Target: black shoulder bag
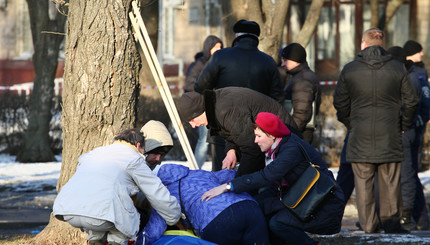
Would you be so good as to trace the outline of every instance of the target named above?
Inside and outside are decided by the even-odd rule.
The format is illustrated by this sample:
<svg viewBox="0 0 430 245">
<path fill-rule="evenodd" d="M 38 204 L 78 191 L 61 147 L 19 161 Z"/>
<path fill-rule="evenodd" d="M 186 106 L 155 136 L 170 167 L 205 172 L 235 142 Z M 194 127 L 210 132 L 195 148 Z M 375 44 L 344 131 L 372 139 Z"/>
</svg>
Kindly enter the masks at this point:
<svg viewBox="0 0 430 245">
<path fill-rule="evenodd" d="M 326 174 L 320 174 L 320 170 L 316 169 L 320 166 L 312 164 L 308 155 L 302 145 L 299 142 L 298 145 L 309 164 L 309 166 L 292 186 L 288 187 L 285 191 L 281 191 L 280 196 L 281 201 L 288 209 L 300 219 L 305 222 L 309 221 L 313 218 L 313 214 L 318 206 L 327 196 L 334 192 L 337 187 L 336 181 Z"/>
</svg>

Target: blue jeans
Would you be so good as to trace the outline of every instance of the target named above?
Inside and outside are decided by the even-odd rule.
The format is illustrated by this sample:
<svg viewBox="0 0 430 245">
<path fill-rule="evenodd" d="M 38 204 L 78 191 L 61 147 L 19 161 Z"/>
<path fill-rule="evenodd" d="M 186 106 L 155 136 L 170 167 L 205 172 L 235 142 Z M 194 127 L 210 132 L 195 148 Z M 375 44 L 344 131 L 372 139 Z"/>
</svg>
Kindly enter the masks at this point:
<svg viewBox="0 0 430 245">
<path fill-rule="evenodd" d="M 265 218 L 260 208 L 256 202 L 248 200 L 233 204 L 224 210 L 203 229 L 201 236 L 202 239 L 216 243 L 216 244 L 231 245 L 243 244 L 244 245 L 265 244 L 269 244 L 269 239 L 268 230 Z"/>
<path fill-rule="evenodd" d="M 206 160 L 208 148 L 207 138 L 208 130 L 205 126 L 202 126 L 198 127 L 198 133 L 199 137 L 196 145 L 194 154 L 196 159 L 196 161 L 199 167 L 199 169 L 201 169 Z"/>
</svg>

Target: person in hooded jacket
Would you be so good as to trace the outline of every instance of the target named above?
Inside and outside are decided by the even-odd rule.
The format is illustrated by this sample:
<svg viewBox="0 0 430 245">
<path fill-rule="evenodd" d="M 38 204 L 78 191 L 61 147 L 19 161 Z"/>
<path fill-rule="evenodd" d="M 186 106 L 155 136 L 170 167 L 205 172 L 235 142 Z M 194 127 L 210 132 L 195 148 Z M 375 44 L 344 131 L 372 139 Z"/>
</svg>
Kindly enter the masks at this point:
<svg viewBox="0 0 430 245">
<path fill-rule="evenodd" d="M 218 244 L 229 245 L 235 245 L 242 244 L 246 245 L 263 244 L 269 244 L 268 231 L 264 216 L 256 201 L 250 195 L 246 193 L 237 194 L 233 192 L 226 193 L 208 202 L 203 202 L 199 199 L 204 192 L 222 183 L 228 182 L 234 178 L 235 174 L 235 170 L 222 170 L 217 172 L 213 172 L 201 170 L 191 170 L 185 166 L 174 164 L 164 164 L 159 169 L 157 175 L 173 196 L 180 200 L 182 212 L 187 218 L 181 222 L 189 229 L 193 229 L 202 239 Z M 140 233 L 135 243 L 137 245 L 150 245 L 159 239 L 163 234 L 167 228 L 167 224 L 157 212 L 153 210 L 148 223 L 144 230 Z"/>
<path fill-rule="evenodd" d="M 257 115 L 254 126 L 255 143 L 265 155 L 265 168 L 259 171 L 238 177 L 228 182 L 213 188 L 202 195 L 202 201 L 209 201 L 226 192 L 242 193 L 259 190 L 258 194 L 253 196 L 259 203 L 268 221 L 269 229 L 274 235 L 271 239 L 271 244 L 315 245 L 319 243 L 309 237 L 305 232 L 324 235 L 333 234 L 339 232 L 341 228 L 341 223 L 345 206 L 342 189 L 338 187 L 333 194 L 326 197 L 313 213 L 313 218 L 308 221 L 302 221 L 284 206 L 279 200 L 279 188 L 288 189 L 310 165 L 300 147 L 303 147 L 311 162 L 317 166 L 320 174 L 328 175 L 334 182 L 333 173 L 329 170 L 318 152 L 313 147 L 293 133 L 288 128 L 274 113 L 262 112 Z"/>
<path fill-rule="evenodd" d="M 194 86 L 197 78 L 200 74 L 206 64 L 215 52 L 223 48 L 223 42 L 217 37 L 213 35 L 209 35 L 205 40 L 203 46 L 203 51 L 201 51 L 202 56 L 196 59 L 195 62 L 191 64 L 187 72 L 185 80 L 185 87 L 184 92 L 189 92 L 194 91 Z M 195 147 L 194 154 L 199 168 L 201 168 L 206 160 L 208 148 L 208 144 L 207 140 L 208 134 L 208 129 L 205 127 L 200 127 L 197 129 L 198 133 L 198 139 Z M 219 170 L 214 165 L 212 170 Z"/>
<path fill-rule="evenodd" d="M 240 175 L 254 172 L 264 168 L 264 155 L 253 141 L 253 125 L 256 117 L 259 112 L 270 112 L 277 115 L 290 127 L 292 131 L 300 135 L 300 131 L 298 130 L 293 118 L 288 114 L 281 104 L 269 97 L 263 94 L 248 88 L 236 87 L 228 87 L 214 90 L 206 90 L 204 95 L 194 92 L 185 93 L 181 96 L 178 107 L 178 111 L 183 121 L 189 122 L 192 127 L 208 126 L 211 135 L 219 135 L 227 142 L 225 147 L 226 157 L 222 168 L 234 169 L 239 162 L 237 174 Z"/>
<path fill-rule="evenodd" d="M 397 61 L 382 48 L 384 34 L 379 28 L 372 28 L 364 31 L 361 46 L 361 50 L 353 61 L 345 65 L 339 77 L 335 91 L 333 104 L 337 111 L 338 120 L 344 124 L 349 132 L 346 153 L 346 160 L 351 162 L 354 175 L 359 222 L 365 233 L 378 233 L 378 220 L 375 202 L 374 189 L 375 174 L 378 173 L 379 195 L 379 213 L 382 226 L 386 233 L 408 233 L 400 224 L 401 206 L 400 179 L 401 162 L 403 158 L 402 139 L 402 131 L 406 131 L 412 123 L 418 100 L 415 90 L 410 80 L 406 69 L 401 62 Z"/>
<path fill-rule="evenodd" d="M 318 113 L 321 102 L 321 89 L 317 78 L 314 72 L 310 69 L 306 60 L 306 51 L 299 43 L 291 43 L 282 50 L 282 66 L 286 69 L 288 74 L 291 75 L 285 88 L 285 98 L 286 102 L 284 106 L 294 119 L 302 134 L 304 140 L 311 144 L 313 140 L 313 133 L 315 129 L 315 117 Z"/>
</svg>

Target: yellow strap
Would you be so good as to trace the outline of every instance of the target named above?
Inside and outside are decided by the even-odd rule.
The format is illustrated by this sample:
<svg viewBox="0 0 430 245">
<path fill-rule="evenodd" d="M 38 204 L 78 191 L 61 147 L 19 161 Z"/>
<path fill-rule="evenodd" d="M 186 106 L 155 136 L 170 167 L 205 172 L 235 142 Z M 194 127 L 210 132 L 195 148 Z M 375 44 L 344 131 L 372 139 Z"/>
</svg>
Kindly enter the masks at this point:
<svg viewBox="0 0 430 245">
<path fill-rule="evenodd" d="M 191 230 L 167 230 L 169 231 L 165 231 L 164 235 L 171 235 L 184 236 L 188 236 L 198 238 L 200 237 L 195 236 Z"/>
<path fill-rule="evenodd" d="M 292 206 L 286 206 L 290 208 L 295 208 L 301 201 L 306 195 L 313 186 L 317 181 L 319 179 L 320 175 L 319 171 L 318 171 L 314 168 L 317 173 L 313 180 L 312 181 L 308 186 L 296 203 Z"/>
</svg>

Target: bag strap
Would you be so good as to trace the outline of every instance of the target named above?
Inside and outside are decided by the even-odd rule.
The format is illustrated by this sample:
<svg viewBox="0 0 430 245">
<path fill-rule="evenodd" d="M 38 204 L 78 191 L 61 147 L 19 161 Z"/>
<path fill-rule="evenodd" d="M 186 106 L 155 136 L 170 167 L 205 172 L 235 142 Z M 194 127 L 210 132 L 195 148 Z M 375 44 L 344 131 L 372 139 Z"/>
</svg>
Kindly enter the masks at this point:
<svg viewBox="0 0 430 245">
<path fill-rule="evenodd" d="M 313 167 L 319 167 L 319 166 L 312 163 L 309 156 L 303 146 L 298 142 L 297 143 L 297 144 L 299 147 L 307 162 Z"/>
<path fill-rule="evenodd" d="M 186 213 L 182 202 L 181 187 L 181 180 L 183 179 L 180 179 L 179 182 L 179 187 L 178 185 L 179 191 L 179 197 L 181 209 L 182 214 L 186 217 L 185 218 L 184 220 L 188 220 L 189 225 L 191 226 L 192 231 L 196 236 L 194 226 L 192 224 Z"/>
</svg>

